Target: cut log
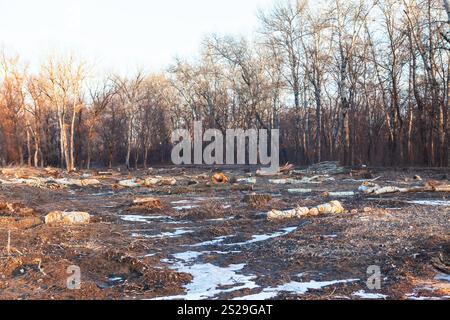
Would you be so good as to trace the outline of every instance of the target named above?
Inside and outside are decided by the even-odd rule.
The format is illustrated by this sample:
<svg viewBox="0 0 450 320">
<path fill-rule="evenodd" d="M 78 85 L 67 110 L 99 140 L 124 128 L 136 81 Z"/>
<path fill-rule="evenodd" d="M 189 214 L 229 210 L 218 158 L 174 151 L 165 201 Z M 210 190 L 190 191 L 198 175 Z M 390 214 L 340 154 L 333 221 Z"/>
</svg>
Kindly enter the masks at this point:
<svg viewBox="0 0 450 320">
<path fill-rule="evenodd" d="M 143 181 L 143 185 L 147 186 L 145 187 L 150 187 L 158 185 L 163 186 L 171 186 L 176 185 L 177 181 L 175 178 L 169 177 L 165 177 L 167 178 L 156 176 L 158 177 L 147 178 Z"/>
<path fill-rule="evenodd" d="M 90 221 L 90 217 L 89 213 L 85 212 L 69 212 L 53 211 L 46 215 L 45 219 L 45 223 L 48 224 L 88 224 Z"/>
<path fill-rule="evenodd" d="M 105 172 L 98 172 L 98 175 L 103 176 L 111 176 L 114 174 L 111 172 L 107 171 Z"/>
<path fill-rule="evenodd" d="M 335 201 L 335 200 L 328 203 L 320 205 L 316 207 L 318 210 L 320 214 L 340 214 L 344 212 L 344 209 L 342 205 L 339 201 Z"/>
<path fill-rule="evenodd" d="M 388 187 L 383 187 L 375 190 L 374 189 L 373 194 L 378 195 L 393 193 L 397 193 L 408 192 L 409 189 L 407 188 L 402 188 L 391 186 L 386 186 Z"/>
<path fill-rule="evenodd" d="M 136 182 L 136 179 L 130 179 L 128 180 L 123 180 L 118 182 L 118 185 L 122 187 L 127 187 L 131 188 L 140 187 L 140 184 Z"/>
<path fill-rule="evenodd" d="M 315 216 L 323 214 L 339 214 L 344 213 L 344 209 L 342 205 L 339 201 L 331 201 L 331 202 L 324 204 L 318 206 L 310 209 L 306 207 L 298 207 L 294 209 L 282 211 L 278 210 L 273 210 L 267 213 L 267 220 L 276 220 L 297 218 L 309 216 Z"/>
<path fill-rule="evenodd" d="M 323 195 L 325 197 L 332 197 L 336 198 L 347 197 L 352 197 L 356 195 L 357 194 L 353 191 L 344 191 L 342 192 L 324 192 Z"/>
<path fill-rule="evenodd" d="M 287 184 L 319 184 L 325 181 L 334 181 L 335 179 L 327 175 L 315 175 L 317 176 L 308 177 L 304 177 L 301 179 L 286 178 L 282 179 L 273 179 L 269 180 L 269 183 L 282 185 Z"/>
<path fill-rule="evenodd" d="M 409 187 L 402 187 L 390 186 L 380 187 L 379 185 L 369 182 L 364 182 L 357 190 L 365 194 L 369 194 L 380 195 L 394 193 L 431 192 L 450 192 L 450 185 L 432 181 L 426 183 L 424 187 L 417 186 Z"/>
<path fill-rule="evenodd" d="M 228 177 L 224 175 L 226 174 L 221 173 L 217 173 L 213 175 L 211 179 L 212 183 L 217 184 L 228 183 Z"/>
</svg>

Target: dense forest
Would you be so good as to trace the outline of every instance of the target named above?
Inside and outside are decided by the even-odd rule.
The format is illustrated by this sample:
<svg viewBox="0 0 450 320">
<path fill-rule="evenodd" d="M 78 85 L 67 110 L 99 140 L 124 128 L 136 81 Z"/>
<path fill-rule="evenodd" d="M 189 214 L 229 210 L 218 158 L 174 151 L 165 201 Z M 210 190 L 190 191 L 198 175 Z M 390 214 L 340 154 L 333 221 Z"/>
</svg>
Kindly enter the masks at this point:
<svg viewBox="0 0 450 320">
<path fill-rule="evenodd" d="M 313 2 L 286 0 L 258 13 L 259 25 L 251 39 L 235 35 L 210 35 L 201 43 L 197 57 L 176 60 L 162 73 L 148 73 L 142 70 L 129 75 L 107 74 L 101 79 L 92 76 L 94 66 L 77 56 L 50 56 L 40 67 L 38 72 L 31 72 L 19 55 L 7 53 L 9 47 L 0 52 L 0 165 L 23 164 L 34 166 L 60 166 L 70 170 L 95 166 L 113 166 L 144 167 L 156 163 L 170 163 L 171 133 L 176 128 L 190 128 L 195 120 L 203 120 L 203 128 L 215 128 L 224 132 L 228 128 L 280 129 L 280 160 L 300 164 L 308 164 L 329 160 L 339 160 L 345 165 L 408 166 L 449 166 L 450 64 L 450 18 L 443 0 L 327 0 L 318 5 Z"/>
</svg>

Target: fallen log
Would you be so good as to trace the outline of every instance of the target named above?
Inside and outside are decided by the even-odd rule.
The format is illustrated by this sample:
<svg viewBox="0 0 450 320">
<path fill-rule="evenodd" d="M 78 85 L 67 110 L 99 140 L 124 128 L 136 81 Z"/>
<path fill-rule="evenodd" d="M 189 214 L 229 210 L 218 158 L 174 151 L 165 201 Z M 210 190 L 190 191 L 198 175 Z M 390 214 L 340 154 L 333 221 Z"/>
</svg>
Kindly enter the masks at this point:
<svg viewBox="0 0 450 320">
<path fill-rule="evenodd" d="M 57 179 L 51 178 L 32 177 L 25 179 L 26 178 L 11 179 L 10 182 L 12 184 L 23 184 L 34 187 L 43 188 L 52 188 L 50 189 L 61 188 L 71 186 L 76 186 L 83 187 L 88 186 L 99 185 L 100 181 L 96 179 L 79 179 L 63 178 Z"/>
<path fill-rule="evenodd" d="M 352 197 L 356 195 L 357 194 L 353 191 L 344 191 L 342 192 L 324 192 L 323 195 L 325 197 L 333 197 L 337 198 L 344 197 Z"/>
<path fill-rule="evenodd" d="M 295 166 L 289 163 L 286 163 L 285 165 L 279 168 L 278 172 L 285 174 L 288 173 L 293 170 L 294 167 Z"/>
<path fill-rule="evenodd" d="M 312 208 L 302 207 L 298 207 L 294 209 L 282 211 L 278 210 L 272 210 L 267 213 L 267 220 L 275 220 L 297 218 L 309 216 L 315 216 L 323 214 L 340 214 L 345 211 L 342 205 L 339 201 L 331 201 L 331 202 L 317 206 Z"/>
<path fill-rule="evenodd" d="M 148 212 L 157 211 L 164 209 L 166 207 L 159 198 L 151 197 L 145 197 L 141 198 L 138 198 L 134 199 L 132 205 L 127 208 L 127 211 L 131 211 L 146 213 Z"/>
<path fill-rule="evenodd" d="M 123 180 L 118 182 L 118 185 L 122 187 L 130 187 L 128 188 L 140 187 L 140 184 L 136 182 L 136 179 L 130 179 L 128 180 Z"/>
<path fill-rule="evenodd" d="M 98 175 L 103 176 L 112 176 L 113 174 L 113 172 L 107 171 L 104 171 L 98 172 Z"/>
<path fill-rule="evenodd" d="M 168 177 L 166 178 L 157 176 L 157 177 L 150 178 L 146 178 L 143 182 L 143 186 L 144 184 L 146 187 L 157 186 L 155 185 L 166 186 L 171 186 L 176 185 L 177 181 L 175 178 Z"/>
<path fill-rule="evenodd" d="M 438 192 L 450 192 L 450 185 L 444 185 L 446 186 L 442 185 L 444 186 L 439 186 L 435 187 L 435 191 Z"/>
<path fill-rule="evenodd" d="M 388 187 L 383 187 L 375 190 L 374 189 L 373 194 L 378 195 L 393 193 L 397 193 L 408 192 L 409 189 L 407 188 L 402 188 L 391 186 L 386 186 Z"/>
<path fill-rule="evenodd" d="M 435 182 L 429 182 L 422 187 L 421 186 L 405 187 L 388 186 L 382 187 L 378 185 L 368 182 L 366 182 L 357 189 L 365 194 L 380 195 L 394 193 L 401 193 L 424 192 L 450 192 L 450 184 L 444 184 L 440 183 L 436 184 Z"/>
<path fill-rule="evenodd" d="M 259 169 L 256 171 L 256 175 L 259 176 L 279 176 L 284 174 L 288 174 L 293 170 L 294 166 L 294 165 L 287 163 L 285 165 L 279 168 L 277 172 L 269 171 L 268 171 L 264 169 Z"/>
<path fill-rule="evenodd" d="M 329 176 L 330 175 L 315 175 L 317 176 L 308 177 L 304 177 L 301 179 L 286 178 L 282 179 L 271 179 L 270 178 L 269 183 L 282 185 L 285 184 L 319 184 L 325 181 L 332 181 L 336 180 L 334 178 Z"/>
<path fill-rule="evenodd" d="M 10 216 L 6 217 L 0 216 L 0 229 L 5 229 L 9 230 L 14 229 L 29 229 L 37 226 L 43 223 L 39 217 L 12 217 Z"/>
<path fill-rule="evenodd" d="M 425 185 L 425 188 L 431 190 L 429 191 L 444 192 L 450 192 L 450 184 L 431 180 L 432 181 L 428 181 Z"/>
<path fill-rule="evenodd" d="M 53 211 L 51 212 L 45 216 L 45 223 L 48 224 L 88 224 L 90 221 L 90 217 L 89 213 L 85 212 L 69 212 Z"/>
</svg>

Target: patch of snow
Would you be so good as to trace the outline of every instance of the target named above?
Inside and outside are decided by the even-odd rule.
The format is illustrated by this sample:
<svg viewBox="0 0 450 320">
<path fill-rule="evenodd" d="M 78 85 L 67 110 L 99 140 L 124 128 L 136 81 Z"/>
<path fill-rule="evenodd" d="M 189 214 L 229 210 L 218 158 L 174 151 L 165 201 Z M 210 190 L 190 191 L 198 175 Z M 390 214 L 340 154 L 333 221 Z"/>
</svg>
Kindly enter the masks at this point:
<svg viewBox="0 0 450 320">
<path fill-rule="evenodd" d="M 372 293 L 367 293 L 363 290 L 359 290 L 359 291 L 353 293 L 352 295 L 355 296 L 365 299 L 383 299 L 387 298 L 387 295 Z"/>
<path fill-rule="evenodd" d="M 150 223 L 152 219 L 153 220 L 171 220 L 172 218 L 168 216 L 160 216 L 152 215 L 148 216 L 136 215 L 121 215 L 120 218 L 124 221 L 131 222 L 135 222 Z"/>
<path fill-rule="evenodd" d="M 156 255 L 156 253 L 153 253 L 149 254 L 143 256 L 145 257 L 151 257 Z"/>
<path fill-rule="evenodd" d="M 203 252 L 187 251 L 188 252 L 184 252 L 173 254 L 173 257 L 176 259 L 181 260 L 185 262 L 189 262 L 194 260 L 198 258 L 200 256 L 204 254 Z"/>
<path fill-rule="evenodd" d="M 359 279 L 349 279 L 347 280 L 324 281 L 318 282 L 314 281 L 304 282 L 298 282 L 294 281 L 275 287 L 271 287 L 265 288 L 259 293 L 235 298 L 232 300 L 263 300 L 270 299 L 274 298 L 283 292 L 286 292 L 294 294 L 305 294 L 308 290 L 313 289 L 320 289 L 332 285 L 351 282 L 359 281 Z"/>
<path fill-rule="evenodd" d="M 222 197 L 194 197 L 193 200 L 195 202 L 209 201 L 216 200 L 221 200 L 225 199 Z"/>
<path fill-rule="evenodd" d="M 109 191 L 107 192 L 95 193 L 91 195 L 93 196 L 107 196 L 114 195 L 114 192 L 113 191 Z"/>
<path fill-rule="evenodd" d="M 165 222 L 167 224 L 188 224 L 192 222 L 188 221 L 184 221 L 177 220 L 173 221 L 169 221 Z"/>
<path fill-rule="evenodd" d="M 213 222 L 216 221 L 225 221 L 234 219 L 234 217 L 229 217 L 225 218 L 218 218 L 206 220 L 209 221 Z"/>
<path fill-rule="evenodd" d="M 182 263 L 177 263 L 174 267 L 179 272 L 190 273 L 193 278 L 192 282 L 184 286 L 187 294 L 183 295 L 163 297 L 164 300 L 199 300 L 212 298 L 218 294 L 223 293 L 231 292 L 243 289 L 251 289 L 259 287 L 253 280 L 257 276 L 251 275 L 238 274 L 237 271 L 241 271 L 245 266 L 245 264 L 233 264 L 226 267 L 219 267 L 210 263 L 200 264 L 196 264 L 189 266 L 185 265 Z M 224 289 L 218 289 L 222 286 L 231 286 L 230 288 Z"/>
<path fill-rule="evenodd" d="M 204 197 L 195 197 L 188 199 L 176 200 L 171 202 L 171 204 L 175 205 L 182 204 L 188 204 L 204 202 L 204 201 L 221 200 L 225 198 L 221 197 L 212 197 L 208 198 Z"/>
<path fill-rule="evenodd" d="M 410 300 L 427 301 L 427 300 L 429 301 L 446 300 L 450 300 L 450 296 L 434 297 L 421 297 L 411 296 L 406 299 Z"/>
<path fill-rule="evenodd" d="M 437 275 L 436 274 L 435 280 L 450 282 L 450 275 L 442 273 Z"/>
<path fill-rule="evenodd" d="M 181 236 L 181 235 L 195 232 L 192 230 L 187 230 L 183 228 L 178 228 L 180 229 L 175 229 L 175 231 L 173 232 L 163 232 L 159 234 L 153 235 L 148 235 L 136 233 L 132 233 L 132 237 L 136 237 L 153 238 L 173 238 Z"/>
<path fill-rule="evenodd" d="M 111 277 L 107 279 L 109 280 L 107 281 L 114 282 L 123 281 L 123 278 L 121 277 Z"/>
<path fill-rule="evenodd" d="M 277 293 L 276 293 L 272 291 L 267 291 L 267 293 L 264 289 L 262 292 L 256 294 L 248 295 L 246 296 L 233 298 L 233 300 L 266 300 L 271 299 L 277 296 Z"/>
<path fill-rule="evenodd" d="M 291 233 L 297 229 L 297 227 L 288 227 L 281 230 L 271 234 L 255 235 L 252 236 L 252 239 L 244 242 L 225 244 L 228 246 L 233 246 L 250 244 L 252 243 L 259 242 L 274 238 L 280 237 L 288 234 Z"/>
<path fill-rule="evenodd" d="M 446 200 L 413 200 L 409 201 L 406 201 L 407 203 L 420 205 L 429 206 L 450 206 L 450 201 Z"/>
<path fill-rule="evenodd" d="M 233 236 L 221 236 L 212 240 L 199 243 L 190 246 L 195 247 L 206 246 L 210 245 L 214 245 L 222 242 L 226 239 L 231 237 Z"/>
<path fill-rule="evenodd" d="M 197 205 L 186 205 L 184 206 L 178 206 L 172 207 L 177 211 L 189 210 L 200 207 Z"/>
<path fill-rule="evenodd" d="M 175 254 L 173 256 L 177 261 L 170 268 L 180 272 L 189 273 L 193 277 L 192 282 L 184 286 L 186 290 L 186 294 L 182 295 L 162 297 L 156 299 L 161 300 L 196 300 L 209 299 L 221 293 L 225 293 L 243 289 L 251 289 L 259 287 L 253 280 L 257 277 L 253 275 L 244 275 L 237 272 L 242 270 L 246 264 L 233 264 L 226 267 L 221 267 L 208 263 L 203 263 L 195 264 L 192 262 L 202 255 L 210 252 L 197 252 L 189 251 Z M 219 288 L 227 285 L 228 288 L 224 289 Z M 171 260 L 164 259 L 164 262 L 171 262 Z"/>
<path fill-rule="evenodd" d="M 193 202 L 190 200 L 179 200 L 177 201 L 173 201 L 170 203 L 175 205 L 178 204 L 185 204 Z"/>
</svg>

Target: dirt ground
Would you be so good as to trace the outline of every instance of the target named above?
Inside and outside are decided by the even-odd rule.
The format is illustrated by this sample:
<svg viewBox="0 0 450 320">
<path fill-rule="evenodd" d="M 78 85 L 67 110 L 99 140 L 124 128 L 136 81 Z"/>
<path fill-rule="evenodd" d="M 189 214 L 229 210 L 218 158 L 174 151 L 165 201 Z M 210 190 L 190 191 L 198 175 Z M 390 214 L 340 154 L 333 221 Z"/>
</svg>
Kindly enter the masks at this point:
<svg viewBox="0 0 450 320">
<path fill-rule="evenodd" d="M 450 205 L 449 192 L 415 192 L 369 195 L 357 191 L 364 182 L 370 180 L 381 186 L 420 186 L 431 180 L 435 183 L 448 183 L 450 173 L 448 169 L 407 169 L 403 170 L 363 169 L 331 175 L 314 183 L 290 184 L 275 184 L 273 179 L 309 177 L 313 174 L 289 173 L 276 177 L 260 177 L 247 168 L 221 170 L 229 179 L 227 183 L 212 183 L 211 178 L 217 169 L 163 167 L 129 172 L 114 170 L 102 174 L 94 170 L 68 174 L 56 169 L 4 168 L 0 170 L 0 299 L 450 299 Z M 345 209 L 345 213 L 269 221 L 265 215 L 272 209 L 292 209 L 298 206 L 313 207 L 335 199 L 339 200 Z M 44 224 L 44 217 L 53 210 L 87 212 L 92 216 L 89 224 L 76 225 Z M 98 179 L 99 185 L 62 185 L 57 182 L 29 183 L 35 177 L 47 178 Z M 68 266 L 79 266 L 82 288 L 74 290 L 67 288 Z M 373 266 L 381 271 L 379 290 L 368 285 L 373 279 Z M 356 195 L 331 198 L 323 194 L 332 191 L 356 191 Z M 293 188 L 309 188 L 311 192 L 289 193 Z M 132 203 L 144 197 L 157 198 L 147 203 Z M 120 182 L 127 179 L 140 185 L 123 186 Z M 146 179 L 158 177 L 159 182 L 144 183 Z M 248 177 L 255 177 L 257 181 L 245 181 Z M 265 197 L 247 197 L 254 193 Z"/>
</svg>

